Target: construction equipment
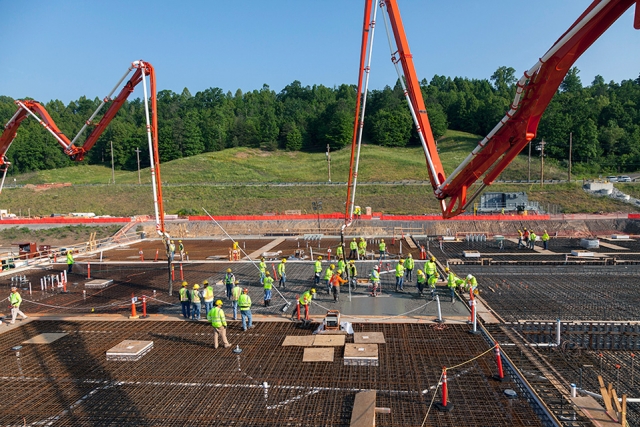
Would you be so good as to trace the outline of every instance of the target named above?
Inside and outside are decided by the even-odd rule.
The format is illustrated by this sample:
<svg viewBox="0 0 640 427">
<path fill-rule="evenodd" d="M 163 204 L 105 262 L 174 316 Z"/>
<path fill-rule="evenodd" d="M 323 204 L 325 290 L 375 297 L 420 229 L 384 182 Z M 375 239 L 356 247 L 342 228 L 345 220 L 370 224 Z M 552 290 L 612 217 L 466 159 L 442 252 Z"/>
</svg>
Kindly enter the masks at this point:
<svg viewBox="0 0 640 427">
<path fill-rule="evenodd" d="M 450 218 L 464 212 L 487 185 L 491 184 L 528 143 L 535 138 L 540 118 L 572 65 L 627 9 L 636 4 L 634 27 L 640 30 L 640 3 L 636 0 L 594 0 L 586 10 L 518 82 L 514 100 L 505 116 L 452 173 L 446 178 L 437 150 L 437 146 L 431 131 L 426 109 L 396 0 L 365 0 L 365 8 L 359 69 L 358 94 L 356 106 L 345 216 L 345 225 L 349 225 L 353 219 L 355 193 L 357 180 L 359 155 L 362 138 L 371 53 L 377 12 L 376 3 L 387 12 L 389 20 L 384 19 L 385 29 L 390 23 L 397 50 L 390 55 L 397 71 L 425 154 L 431 184 L 435 195 L 440 201 L 443 218 Z M 482 182 L 469 198 L 466 192 L 482 177 Z M 388 44 L 392 46 L 390 35 Z"/>
<path fill-rule="evenodd" d="M 324 330 L 340 330 L 340 312 L 337 310 L 328 310 L 325 319 L 324 326 Z"/>
<path fill-rule="evenodd" d="M 2 179 L 0 183 L 0 194 L 4 183 L 9 164 L 6 154 L 17 134 L 18 129 L 23 120 L 30 116 L 36 119 L 58 142 L 69 157 L 75 161 L 82 161 L 87 153 L 94 145 L 137 85 L 143 83 L 148 143 L 151 162 L 150 169 L 153 183 L 152 187 L 157 231 L 168 242 L 168 236 L 165 231 L 159 160 L 155 70 L 150 63 L 139 60 L 133 62 L 124 75 L 85 123 L 76 136 L 70 141 L 68 137 L 61 132 L 43 105 L 33 100 L 15 100 L 18 109 L 11 119 L 6 124 L 3 132 L 0 136 L 0 170 L 2 174 Z M 95 126 L 81 147 L 75 144 L 88 126 Z M 95 125 L 92 121 L 107 102 L 111 104 L 100 120 Z M 133 70 L 133 74 L 115 98 L 110 97 Z M 149 110 L 146 80 L 145 76 L 149 77 L 151 105 L 151 120 Z"/>
</svg>

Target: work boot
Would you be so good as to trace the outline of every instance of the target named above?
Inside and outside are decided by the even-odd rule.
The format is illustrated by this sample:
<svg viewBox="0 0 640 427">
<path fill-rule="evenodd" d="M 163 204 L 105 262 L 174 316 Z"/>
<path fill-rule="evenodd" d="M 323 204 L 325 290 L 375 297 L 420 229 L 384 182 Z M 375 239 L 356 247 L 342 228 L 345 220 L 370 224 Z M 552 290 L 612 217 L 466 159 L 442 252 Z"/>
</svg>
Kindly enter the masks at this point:
<svg viewBox="0 0 640 427">
<path fill-rule="evenodd" d="M 263 303 L 266 308 L 267 305 L 267 300 L 263 300 Z"/>
</svg>

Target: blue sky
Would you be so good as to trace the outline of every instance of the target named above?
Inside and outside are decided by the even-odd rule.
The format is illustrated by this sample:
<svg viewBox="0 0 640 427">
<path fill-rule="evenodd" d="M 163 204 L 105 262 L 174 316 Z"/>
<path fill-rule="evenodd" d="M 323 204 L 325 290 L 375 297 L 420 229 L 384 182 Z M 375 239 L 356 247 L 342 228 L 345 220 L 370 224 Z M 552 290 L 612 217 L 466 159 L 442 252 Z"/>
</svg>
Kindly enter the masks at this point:
<svg viewBox="0 0 640 427">
<path fill-rule="evenodd" d="M 364 0 L 210 0 L 206 1 L 132 0 L 44 0 L 20 1 L 0 0 L 0 41 L 4 55 L 0 65 L 0 94 L 16 98 L 31 97 L 43 102 L 58 98 L 65 103 L 83 96 L 103 98 L 115 84 L 133 60 L 144 59 L 155 66 L 159 90 L 167 89 L 180 93 L 186 86 L 192 94 L 210 87 L 218 87 L 230 92 L 260 89 L 264 83 L 277 92 L 296 79 L 304 85 L 322 84 L 331 87 L 344 83 L 356 84 L 357 76 Z M 538 0 L 531 2 L 516 0 L 398 0 L 419 78 L 431 79 L 434 74 L 486 79 L 500 66 L 514 67 L 518 78 L 537 61 L 591 2 L 584 0 Z M 637 78 L 640 74 L 640 31 L 633 30 L 633 7 L 610 28 L 576 64 L 584 85 L 590 84 L 597 73 L 608 82 Z M 395 82 L 395 70 L 390 61 L 385 31 L 379 16 L 375 39 L 370 88 L 380 89 Z M 140 87 L 132 97 L 143 96 Z"/>
</svg>

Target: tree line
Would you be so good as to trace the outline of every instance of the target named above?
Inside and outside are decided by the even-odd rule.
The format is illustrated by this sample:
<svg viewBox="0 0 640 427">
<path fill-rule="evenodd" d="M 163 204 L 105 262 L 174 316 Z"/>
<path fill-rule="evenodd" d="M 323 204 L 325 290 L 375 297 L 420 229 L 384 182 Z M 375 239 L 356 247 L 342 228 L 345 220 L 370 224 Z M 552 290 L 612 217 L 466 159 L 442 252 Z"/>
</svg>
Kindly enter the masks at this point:
<svg viewBox="0 0 640 427">
<path fill-rule="evenodd" d="M 159 150 L 162 162 L 233 147 L 248 147 L 270 150 L 324 151 L 328 144 L 333 152 L 351 143 L 357 87 L 345 84 L 332 88 L 321 85 L 305 86 L 295 80 L 279 92 L 272 91 L 266 83 L 261 89 L 244 93 L 239 90 L 232 94 L 219 88 L 210 88 L 192 95 L 186 88 L 179 94 L 166 89 L 158 93 Z M 589 86 L 582 85 L 578 69 L 574 67 L 568 73 L 541 120 L 535 142 L 545 139 L 545 156 L 566 164 L 569 157 L 569 139 L 572 134 L 572 166 L 575 173 L 626 172 L 640 169 L 640 78 L 606 83 L 602 76 L 596 76 Z M 499 67 L 488 80 L 435 75 L 430 81 L 422 80 L 421 86 L 434 136 L 439 139 L 448 128 L 485 136 L 508 111 L 515 94 L 515 70 L 510 67 Z M 148 165 L 147 143 L 143 101 L 138 98 L 126 102 L 86 158 L 87 163 L 111 165 L 111 142 L 115 167 L 131 171 L 137 168 L 136 148 L 141 148 L 141 161 Z M 363 138 L 364 143 L 400 147 L 420 145 L 399 81 L 395 86 L 369 92 Z M 16 139 L 7 154 L 14 173 L 64 167 L 72 164 L 48 132 L 34 120 L 28 119 L 22 123 Z M 72 138 L 100 103 L 99 99 L 81 98 L 66 105 L 58 100 L 47 101 L 46 108 L 62 132 Z M 0 121 L 5 124 L 17 110 L 12 98 L 0 95 Z"/>
</svg>

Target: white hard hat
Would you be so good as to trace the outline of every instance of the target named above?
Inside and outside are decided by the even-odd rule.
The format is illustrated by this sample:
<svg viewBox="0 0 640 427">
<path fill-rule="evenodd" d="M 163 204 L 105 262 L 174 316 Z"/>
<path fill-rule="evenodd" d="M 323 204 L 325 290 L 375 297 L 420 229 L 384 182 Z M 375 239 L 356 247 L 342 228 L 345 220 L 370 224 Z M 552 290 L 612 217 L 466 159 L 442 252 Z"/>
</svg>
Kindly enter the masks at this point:
<svg viewBox="0 0 640 427">
<path fill-rule="evenodd" d="M 472 274 L 468 274 L 467 277 L 467 279 L 472 279 L 473 278 Z"/>
</svg>

